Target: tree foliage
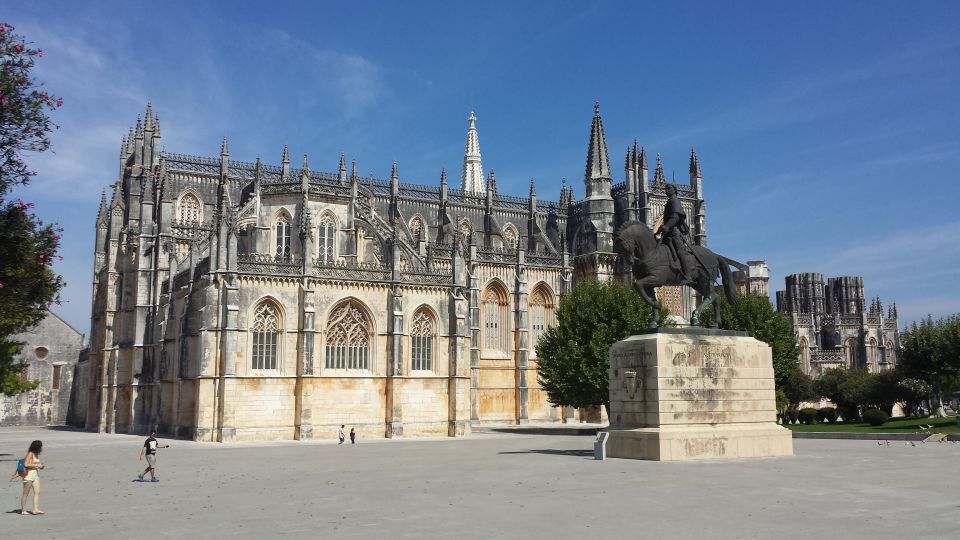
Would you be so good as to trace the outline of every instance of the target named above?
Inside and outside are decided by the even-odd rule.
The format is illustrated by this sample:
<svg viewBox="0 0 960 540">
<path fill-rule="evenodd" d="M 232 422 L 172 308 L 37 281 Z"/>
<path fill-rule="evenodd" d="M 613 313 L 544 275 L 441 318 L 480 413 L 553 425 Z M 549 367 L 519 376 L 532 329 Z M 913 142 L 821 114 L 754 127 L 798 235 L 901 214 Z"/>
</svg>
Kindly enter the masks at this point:
<svg viewBox="0 0 960 540">
<path fill-rule="evenodd" d="M 750 293 L 739 297 L 736 303 L 732 305 L 721 299 L 719 306 L 721 313 L 721 322 L 720 327 L 724 329 L 745 331 L 751 336 L 768 344 L 771 348 L 776 384 L 778 388 L 785 385 L 789 376 L 799 368 L 798 359 L 800 352 L 790 321 L 780 313 L 775 311 L 767 296 Z M 702 326 L 708 327 L 713 318 L 712 306 L 702 312 L 697 323 Z"/>
<path fill-rule="evenodd" d="M 49 224 L 43 224 L 32 212 L 33 205 L 19 199 L 11 200 L 11 193 L 14 188 L 28 183 L 35 174 L 27 165 L 26 154 L 46 151 L 50 147 L 49 134 L 56 128 L 47 114 L 61 105 L 62 101 L 43 90 L 30 74 L 37 58 L 43 57 L 43 50 L 32 47 L 6 23 L 0 23 L 0 392 L 13 394 L 35 387 L 35 383 L 23 380 L 19 375 L 23 365 L 14 361 L 21 346 L 12 337 L 34 326 L 42 320 L 50 303 L 57 300 L 63 281 L 50 267 L 59 246 L 61 229 Z"/>
<path fill-rule="evenodd" d="M 572 292 L 561 299 L 557 314 L 557 325 L 548 329 L 536 344 L 539 380 L 551 403 L 557 406 L 583 407 L 609 405 L 608 374 L 609 365 L 608 350 L 613 344 L 639 330 L 648 327 L 652 317 L 652 311 L 635 291 L 612 280 L 601 283 L 594 280 L 579 283 Z"/>
<path fill-rule="evenodd" d="M 952 315 L 934 321 L 931 316 L 912 324 L 909 330 L 902 335 L 902 351 L 900 367 L 905 377 L 914 378 L 929 384 L 938 405 L 937 415 L 943 415 L 942 402 L 944 393 L 960 386 L 960 315 Z"/>
</svg>

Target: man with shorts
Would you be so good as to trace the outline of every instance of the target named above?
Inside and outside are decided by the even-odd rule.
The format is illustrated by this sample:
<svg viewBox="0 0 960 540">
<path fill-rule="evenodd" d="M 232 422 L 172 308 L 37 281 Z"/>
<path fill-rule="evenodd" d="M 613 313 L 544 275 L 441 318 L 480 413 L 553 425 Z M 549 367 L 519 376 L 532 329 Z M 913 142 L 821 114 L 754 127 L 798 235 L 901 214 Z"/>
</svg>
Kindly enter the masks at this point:
<svg viewBox="0 0 960 540">
<path fill-rule="evenodd" d="M 145 454 L 147 460 L 148 466 L 142 473 L 138 475 L 138 480 L 143 481 L 145 474 L 150 473 L 151 478 L 150 482 L 159 482 L 155 475 L 156 454 L 157 448 L 169 448 L 169 445 L 160 445 L 155 437 L 156 431 L 151 430 L 149 437 L 146 439 L 144 444 L 140 451 L 139 459 L 142 461 Z"/>
</svg>

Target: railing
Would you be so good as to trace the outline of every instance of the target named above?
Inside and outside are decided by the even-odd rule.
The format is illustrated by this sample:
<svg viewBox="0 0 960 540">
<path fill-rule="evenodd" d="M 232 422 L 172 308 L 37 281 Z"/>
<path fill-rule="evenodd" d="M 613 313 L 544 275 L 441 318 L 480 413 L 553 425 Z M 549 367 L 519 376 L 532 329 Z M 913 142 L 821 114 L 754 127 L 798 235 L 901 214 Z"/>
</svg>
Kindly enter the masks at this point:
<svg viewBox="0 0 960 540">
<path fill-rule="evenodd" d="M 408 269 L 402 273 L 401 278 L 402 282 L 409 284 L 432 285 L 451 285 L 453 281 L 451 272 L 443 272 L 436 270 L 416 270 Z"/>
<path fill-rule="evenodd" d="M 391 271 L 389 267 L 376 263 L 358 263 L 345 261 L 337 262 L 323 262 L 315 259 L 314 263 L 313 276 L 320 278 L 349 280 L 372 281 L 381 282 L 389 280 L 391 276 Z"/>
<path fill-rule="evenodd" d="M 866 320 L 867 324 L 880 325 L 881 323 L 880 316 L 878 315 L 872 315 L 868 314 L 866 318 Z"/>
<path fill-rule="evenodd" d="M 832 351 L 834 350 L 826 351 L 821 350 L 819 351 L 812 351 L 811 358 L 811 362 L 825 364 L 844 364 L 846 361 L 846 357 L 842 350 L 838 351 Z"/>
<path fill-rule="evenodd" d="M 807 313 L 800 313 L 796 315 L 797 324 L 804 325 L 812 325 L 812 318 L 811 314 Z"/>
<path fill-rule="evenodd" d="M 560 266 L 562 263 L 562 256 L 560 253 L 531 251 L 526 253 L 525 258 L 525 264 L 531 266 Z"/>
<path fill-rule="evenodd" d="M 477 260 L 481 262 L 504 263 L 516 263 L 518 255 L 516 250 L 508 250 L 492 248 L 485 248 L 481 249 L 477 249 Z"/>
<path fill-rule="evenodd" d="M 839 314 L 839 320 L 841 325 L 859 325 L 861 322 L 861 316 L 856 314 Z"/>
<path fill-rule="evenodd" d="M 259 254 L 247 254 L 238 257 L 238 270 L 241 272 L 262 275 L 296 275 L 301 274 L 302 270 L 301 262 L 295 258 L 291 257 L 277 257 L 269 255 Z"/>
</svg>

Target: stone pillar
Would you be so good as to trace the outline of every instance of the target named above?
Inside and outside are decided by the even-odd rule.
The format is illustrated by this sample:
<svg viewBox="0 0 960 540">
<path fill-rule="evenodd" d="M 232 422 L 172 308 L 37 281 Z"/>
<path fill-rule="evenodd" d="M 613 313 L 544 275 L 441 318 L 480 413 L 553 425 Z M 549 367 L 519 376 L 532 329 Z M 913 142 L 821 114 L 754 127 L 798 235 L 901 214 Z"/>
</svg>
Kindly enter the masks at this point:
<svg viewBox="0 0 960 540">
<path fill-rule="evenodd" d="M 527 377 L 529 350 L 529 334 L 528 311 L 529 307 L 528 288 L 525 263 L 524 264 L 525 251 L 521 249 L 518 253 L 518 261 L 516 269 L 515 282 L 515 350 L 514 354 L 516 374 L 515 380 L 516 420 L 519 425 L 529 422 L 527 407 L 528 396 Z"/>
<path fill-rule="evenodd" d="M 404 327 L 403 304 L 403 292 L 398 282 L 391 285 L 388 295 L 388 304 L 390 311 L 388 356 L 389 361 L 386 385 L 386 438 L 403 437 L 403 416 L 402 401 L 397 394 L 397 382 L 403 376 L 402 361 Z M 395 247 L 394 260 L 399 260 L 399 251 Z M 399 268 L 395 268 L 395 276 L 399 278 Z"/>
</svg>

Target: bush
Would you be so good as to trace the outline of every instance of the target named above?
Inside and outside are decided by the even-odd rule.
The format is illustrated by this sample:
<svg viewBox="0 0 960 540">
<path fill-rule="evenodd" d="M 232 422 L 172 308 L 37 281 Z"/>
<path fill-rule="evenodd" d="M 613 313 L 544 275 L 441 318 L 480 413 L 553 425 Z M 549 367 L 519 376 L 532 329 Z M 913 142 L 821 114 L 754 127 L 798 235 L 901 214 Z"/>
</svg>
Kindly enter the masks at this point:
<svg viewBox="0 0 960 540">
<path fill-rule="evenodd" d="M 844 422 L 854 422 L 860 419 L 859 413 L 857 407 L 853 406 L 849 406 L 845 407 L 840 407 L 838 411 L 840 416 Z"/>
<path fill-rule="evenodd" d="M 817 419 L 817 409 L 813 408 L 804 408 L 799 411 L 799 421 L 803 424 L 812 424 L 816 423 Z"/>
<path fill-rule="evenodd" d="M 794 424 L 798 422 L 799 414 L 798 410 L 792 409 L 786 412 L 787 419 L 789 424 Z"/>
<path fill-rule="evenodd" d="M 880 426 L 889 420 L 889 416 L 881 410 L 875 409 L 868 409 L 864 412 L 863 417 L 866 422 L 872 426 Z"/>
<path fill-rule="evenodd" d="M 838 418 L 838 414 L 836 409 L 832 407 L 822 407 L 817 412 L 817 422 L 827 422 L 832 423 L 836 422 Z"/>
</svg>

